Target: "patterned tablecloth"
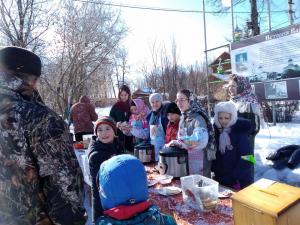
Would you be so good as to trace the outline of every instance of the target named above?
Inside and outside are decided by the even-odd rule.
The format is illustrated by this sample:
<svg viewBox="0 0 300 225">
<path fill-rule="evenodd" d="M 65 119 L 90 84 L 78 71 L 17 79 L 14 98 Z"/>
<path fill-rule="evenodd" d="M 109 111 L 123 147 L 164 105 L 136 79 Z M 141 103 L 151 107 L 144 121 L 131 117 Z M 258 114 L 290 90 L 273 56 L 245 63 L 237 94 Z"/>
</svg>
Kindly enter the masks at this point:
<svg viewBox="0 0 300 225">
<path fill-rule="evenodd" d="M 183 225 L 212 225 L 210 224 L 219 225 L 233 225 L 233 218 L 232 203 L 230 198 L 223 199 L 219 199 L 216 209 L 212 210 L 208 212 L 203 212 L 199 210 L 194 209 L 190 207 L 183 202 L 182 193 L 176 195 L 170 196 L 164 196 L 159 194 L 158 191 L 163 185 L 158 183 L 151 187 L 149 187 L 149 196 L 150 202 L 160 207 L 161 211 L 165 213 L 173 216 L 176 220 L 178 224 Z M 151 179 L 159 174 L 155 173 L 152 165 L 145 166 L 147 173 L 148 177 L 151 176 Z M 172 186 L 180 187 L 180 180 L 173 179 L 172 183 L 164 186 Z M 221 191 L 225 188 L 220 187 Z"/>
</svg>

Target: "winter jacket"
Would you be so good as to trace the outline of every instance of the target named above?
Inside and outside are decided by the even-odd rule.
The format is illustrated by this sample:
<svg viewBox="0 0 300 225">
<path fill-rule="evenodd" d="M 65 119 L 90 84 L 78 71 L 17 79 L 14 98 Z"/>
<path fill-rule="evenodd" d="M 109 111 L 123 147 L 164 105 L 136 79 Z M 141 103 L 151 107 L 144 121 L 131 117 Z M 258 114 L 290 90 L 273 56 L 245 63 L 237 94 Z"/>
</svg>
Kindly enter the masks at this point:
<svg viewBox="0 0 300 225">
<path fill-rule="evenodd" d="M 253 147 L 252 147 L 248 138 L 248 135 L 251 129 L 250 121 L 243 119 L 238 119 L 236 123 L 231 127 L 231 132 L 229 133 L 230 141 L 231 139 L 232 150 L 226 150 L 223 155 L 219 150 L 217 151 L 216 160 L 213 161 L 212 165 L 212 169 L 215 174 L 215 179 L 221 184 L 225 186 L 233 188 L 235 184 L 239 183 L 241 188 L 243 188 L 253 183 L 254 181 L 254 165 L 253 163 L 242 158 L 244 156 L 253 155 L 254 153 Z M 217 146 L 219 146 L 219 140 L 220 132 L 217 126 L 214 124 Z"/>
<path fill-rule="evenodd" d="M 117 101 L 111 108 L 109 116 L 113 118 L 117 124 L 117 122 L 128 122 L 131 114 L 130 111 L 130 101 L 126 102 Z M 133 150 L 133 137 L 124 135 L 121 130 L 118 129 L 117 136 L 118 136 L 120 141 L 123 145 L 124 148 L 128 151 L 132 152 Z"/>
<path fill-rule="evenodd" d="M 94 127 L 92 122 L 97 120 L 98 116 L 93 105 L 90 102 L 89 98 L 86 96 L 82 96 L 79 101 L 79 102 L 73 105 L 71 109 L 70 117 L 74 126 L 74 129 L 75 133 L 79 133 L 83 132 L 83 133 L 87 132 L 92 133 L 94 132 Z"/>
<path fill-rule="evenodd" d="M 96 225 L 106 225 L 110 224 L 115 225 L 175 225 L 177 224 L 175 220 L 170 216 L 164 214 L 160 212 L 157 206 L 151 206 L 149 209 L 142 213 L 140 213 L 132 218 L 127 220 L 117 220 L 107 216 L 101 216 L 97 222 Z"/>
<path fill-rule="evenodd" d="M 165 139 L 165 143 L 169 143 L 172 140 L 176 140 L 177 135 L 179 127 L 179 121 L 175 123 L 171 123 L 169 122 L 167 126 Z"/>
<path fill-rule="evenodd" d="M 89 163 L 90 173 L 92 181 L 92 211 L 93 221 L 95 222 L 97 218 L 98 217 L 103 214 L 103 210 L 100 201 L 99 192 L 97 182 L 97 176 L 101 163 L 115 155 L 118 155 L 124 153 L 124 149 L 122 145 L 118 140 L 119 139 L 115 139 L 113 143 L 107 144 L 105 144 L 98 140 L 92 140 L 89 146 L 88 153 L 87 152 Z"/>
<path fill-rule="evenodd" d="M 69 137 L 67 126 L 61 117 L 49 108 L 42 102 L 38 92 L 34 90 L 23 81 L 15 77 L 5 81 L 0 75 L 0 162 L 0 224 L 26 225 L 41 224 L 58 225 L 62 224 L 64 225 L 85 224 L 83 203 L 82 202 L 82 193 L 83 177 L 73 149 L 72 142 Z"/>
<path fill-rule="evenodd" d="M 133 135 L 135 138 L 135 142 L 133 143 L 139 143 L 144 140 L 148 140 L 149 138 L 149 126 L 147 120 L 135 120 L 132 115 L 130 120 L 129 121 L 130 124 L 132 128 L 131 127 L 130 134 L 128 135 Z"/>
<path fill-rule="evenodd" d="M 199 144 L 192 149 L 188 149 L 189 170 L 190 174 L 200 174 L 205 176 L 210 177 L 211 169 L 210 171 L 211 164 L 207 157 L 207 152 L 205 149 L 208 140 L 206 139 L 206 141 L 199 142 Z M 179 123 L 178 138 L 183 134 L 188 136 L 192 136 L 195 129 L 198 128 L 203 128 L 203 129 L 206 134 L 206 138 L 207 136 L 208 138 L 207 128 L 207 124 L 205 120 L 199 113 L 195 112 L 187 111 L 189 112 L 182 113 L 182 115 Z"/>
</svg>

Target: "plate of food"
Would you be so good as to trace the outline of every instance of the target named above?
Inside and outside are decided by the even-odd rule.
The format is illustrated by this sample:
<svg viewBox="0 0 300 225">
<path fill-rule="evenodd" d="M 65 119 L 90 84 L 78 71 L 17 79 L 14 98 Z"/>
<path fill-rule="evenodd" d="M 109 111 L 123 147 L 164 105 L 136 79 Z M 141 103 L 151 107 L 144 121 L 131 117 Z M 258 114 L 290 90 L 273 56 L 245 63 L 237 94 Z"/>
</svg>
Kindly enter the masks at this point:
<svg viewBox="0 0 300 225">
<path fill-rule="evenodd" d="M 165 187 L 157 189 L 158 193 L 165 196 L 170 196 L 175 195 L 181 193 L 181 188 L 173 186 L 169 186 Z"/>
<path fill-rule="evenodd" d="M 158 183 L 158 181 L 154 179 L 148 179 L 148 187 L 154 186 L 154 185 Z"/>
<path fill-rule="evenodd" d="M 159 183 L 164 185 L 166 184 L 170 184 L 172 182 L 173 176 L 169 175 L 160 175 L 154 178 L 159 182 Z"/>
</svg>

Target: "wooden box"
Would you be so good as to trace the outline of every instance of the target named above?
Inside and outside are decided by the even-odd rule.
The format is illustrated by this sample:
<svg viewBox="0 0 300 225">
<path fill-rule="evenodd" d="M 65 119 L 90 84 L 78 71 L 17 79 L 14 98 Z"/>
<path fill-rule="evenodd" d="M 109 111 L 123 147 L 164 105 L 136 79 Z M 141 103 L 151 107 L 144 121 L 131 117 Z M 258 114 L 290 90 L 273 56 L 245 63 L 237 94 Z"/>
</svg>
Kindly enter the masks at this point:
<svg viewBox="0 0 300 225">
<path fill-rule="evenodd" d="M 234 217 L 234 225 L 300 225 L 300 188 L 295 187 L 266 179 L 262 179 L 236 193 L 232 196 L 232 200 Z"/>
</svg>

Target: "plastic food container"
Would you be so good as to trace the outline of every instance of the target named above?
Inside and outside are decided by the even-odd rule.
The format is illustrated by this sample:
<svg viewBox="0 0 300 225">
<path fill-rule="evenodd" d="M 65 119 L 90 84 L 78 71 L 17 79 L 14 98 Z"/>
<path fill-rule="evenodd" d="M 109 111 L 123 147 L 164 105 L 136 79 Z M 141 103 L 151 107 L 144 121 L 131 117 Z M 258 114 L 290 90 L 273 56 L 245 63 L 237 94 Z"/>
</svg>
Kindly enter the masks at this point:
<svg viewBox="0 0 300 225">
<path fill-rule="evenodd" d="M 183 198 L 184 203 L 195 209 L 197 209 L 203 211 L 207 211 L 211 210 L 215 208 L 218 202 L 218 188 L 219 184 L 218 182 L 206 177 L 199 175 L 191 175 L 189 176 L 181 177 L 180 179 Z"/>
</svg>

